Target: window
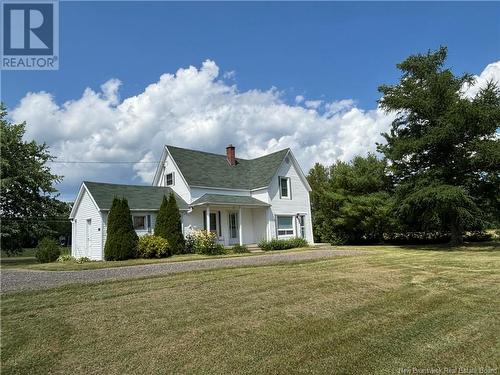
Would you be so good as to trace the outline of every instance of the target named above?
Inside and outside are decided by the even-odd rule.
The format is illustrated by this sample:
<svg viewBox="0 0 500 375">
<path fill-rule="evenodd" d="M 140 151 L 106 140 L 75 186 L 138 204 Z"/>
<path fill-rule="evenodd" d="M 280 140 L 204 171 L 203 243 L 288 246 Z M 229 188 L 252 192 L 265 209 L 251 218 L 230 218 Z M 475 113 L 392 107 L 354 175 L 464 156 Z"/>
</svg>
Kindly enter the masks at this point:
<svg viewBox="0 0 500 375">
<path fill-rule="evenodd" d="M 165 184 L 166 186 L 170 186 L 174 185 L 174 173 L 172 172 L 165 175 Z"/>
<path fill-rule="evenodd" d="M 285 236 L 294 235 L 293 216 L 278 216 L 277 219 L 277 228 L 278 236 Z"/>
<path fill-rule="evenodd" d="M 211 212 L 210 215 L 210 231 L 221 236 L 222 236 L 221 223 L 221 215 L 220 211 L 215 211 L 217 212 Z M 203 225 L 205 231 L 207 227 L 206 218 L 206 211 L 203 211 Z"/>
<path fill-rule="evenodd" d="M 144 216 L 133 216 L 133 221 L 134 229 L 137 230 L 145 230 L 146 228 L 145 224 L 146 220 L 146 217 Z"/>
<path fill-rule="evenodd" d="M 279 178 L 280 198 L 285 198 L 290 199 L 291 194 L 290 193 L 290 178 L 285 177 L 281 177 Z"/>
</svg>

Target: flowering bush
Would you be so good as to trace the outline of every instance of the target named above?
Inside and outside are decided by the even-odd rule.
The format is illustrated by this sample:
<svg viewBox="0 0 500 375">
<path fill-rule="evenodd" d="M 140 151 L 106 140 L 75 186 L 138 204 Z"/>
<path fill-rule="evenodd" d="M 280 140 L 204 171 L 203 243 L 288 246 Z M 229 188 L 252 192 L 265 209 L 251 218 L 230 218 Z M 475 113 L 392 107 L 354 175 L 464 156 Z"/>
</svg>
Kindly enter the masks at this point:
<svg viewBox="0 0 500 375">
<path fill-rule="evenodd" d="M 217 242 L 217 235 L 214 233 L 205 231 L 204 229 L 199 231 L 195 231 L 191 233 L 194 239 L 194 249 L 196 253 L 208 255 L 213 255 L 224 254 L 225 252 L 224 246 Z"/>
<path fill-rule="evenodd" d="M 68 254 L 64 254 L 66 255 L 60 255 L 57 259 L 58 262 L 68 262 L 75 261 L 75 258 L 72 256 Z"/>
<path fill-rule="evenodd" d="M 78 257 L 80 258 L 76 258 L 76 263 L 80 264 L 83 263 L 91 262 L 92 260 L 90 258 L 86 257 Z"/>
<path fill-rule="evenodd" d="M 141 258 L 156 258 L 167 257 L 171 255 L 169 244 L 167 240 L 161 237 L 152 235 L 147 235 L 139 237 L 137 249 L 137 256 Z"/>
</svg>

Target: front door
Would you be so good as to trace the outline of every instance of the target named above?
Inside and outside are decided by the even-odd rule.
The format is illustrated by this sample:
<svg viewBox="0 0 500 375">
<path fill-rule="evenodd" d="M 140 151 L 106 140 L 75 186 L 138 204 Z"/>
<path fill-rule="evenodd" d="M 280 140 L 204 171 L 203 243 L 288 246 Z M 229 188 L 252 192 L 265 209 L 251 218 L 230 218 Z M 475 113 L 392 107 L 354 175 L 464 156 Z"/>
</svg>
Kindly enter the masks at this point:
<svg viewBox="0 0 500 375">
<path fill-rule="evenodd" d="M 90 257 L 91 251 L 92 242 L 91 241 L 91 233 L 92 235 L 91 226 L 91 219 L 87 219 L 86 221 L 85 238 L 85 256 L 86 256 Z"/>
<path fill-rule="evenodd" d="M 229 213 L 229 244 L 238 244 L 239 242 L 239 230 L 238 213 L 236 212 L 233 212 Z"/>
</svg>

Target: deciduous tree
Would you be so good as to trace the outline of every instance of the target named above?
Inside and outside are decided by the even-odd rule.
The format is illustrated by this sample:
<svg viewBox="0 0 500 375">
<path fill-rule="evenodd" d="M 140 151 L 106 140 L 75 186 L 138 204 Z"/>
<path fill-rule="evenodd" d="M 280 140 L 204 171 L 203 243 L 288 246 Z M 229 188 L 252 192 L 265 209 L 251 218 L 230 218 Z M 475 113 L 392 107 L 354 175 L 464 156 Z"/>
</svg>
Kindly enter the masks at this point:
<svg viewBox="0 0 500 375">
<path fill-rule="evenodd" d="M 1 173 L 0 184 L 1 248 L 5 251 L 13 253 L 19 251 L 24 242 L 30 239 L 35 239 L 51 233 L 48 223 L 59 218 L 61 203 L 56 198 L 58 193 L 53 184 L 61 181 L 62 177 L 52 173 L 47 163 L 53 159 L 46 144 L 23 140 L 25 133 L 26 123 L 15 124 L 8 122 L 6 110 L 2 103 L 0 107 L 0 139 L 1 143 L 0 168 Z"/>
</svg>

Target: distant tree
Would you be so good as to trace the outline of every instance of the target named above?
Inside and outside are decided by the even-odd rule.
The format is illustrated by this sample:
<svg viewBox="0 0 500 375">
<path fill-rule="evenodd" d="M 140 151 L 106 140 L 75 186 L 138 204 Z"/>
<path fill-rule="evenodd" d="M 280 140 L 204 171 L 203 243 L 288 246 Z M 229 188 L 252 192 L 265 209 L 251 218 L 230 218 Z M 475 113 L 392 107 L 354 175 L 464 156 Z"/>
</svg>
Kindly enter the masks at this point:
<svg viewBox="0 0 500 375">
<path fill-rule="evenodd" d="M 1 144 L 0 159 L 0 190 L 1 248 L 8 253 L 14 253 L 20 251 L 24 242 L 36 242 L 37 238 L 50 234 L 49 221 L 54 221 L 60 213 L 60 203 L 56 198 L 58 193 L 53 184 L 61 181 L 62 177 L 51 173 L 50 168 L 45 164 L 55 158 L 49 154 L 48 146 L 44 143 L 40 145 L 34 141 L 23 141 L 26 129 L 26 123 L 16 124 L 10 123 L 7 119 L 7 113 L 4 105 L 0 103 L 0 140 Z"/>
<path fill-rule="evenodd" d="M 167 239 L 167 231 L 168 211 L 167 213 L 168 200 L 166 196 L 163 196 L 162 202 L 159 209 L 156 219 L 156 221 L 154 231 L 154 235 L 157 236 Z"/>
<path fill-rule="evenodd" d="M 417 229 L 429 229 L 448 230 L 451 234 L 451 245 L 462 244 L 464 231 L 468 229 L 479 229 L 494 217 L 498 218 L 500 193 L 500 143 L 497 131 L 500 125 L 500 93 L 496 84 L 490 82 L 471 100 L 464 95 L 464 89 L 475 81 L 471 75 L 456 76 L 443 66 L 448 52 L 444 46 L 437 51 L 411 56 L 397 66 L 403 72 L 400 82 L 394 86 L 383 85 L 378 89 L 383 95 L 379 102 L 384 110 L 397 113 L 397 118 L 393 121 L 390 133 L 383 134 L 388 143 L 377 146 L 388 160 L 396 185 L 396 214 L 409 225 Z"/>
<path fill-rule="evenodd" d="M 133 227 L 132 219 L 127 200 L 125 199 L 114 198 L 107 220 L 107 233 L 104 254 L 105 260 L 123 260 L 135 257 L 138 239 L 138 237 Z"/>
<path fill-rule="evenodd" d="M 178 254 L 183 253 L 185 249 L 185 244 L 184 237 L 182 231 L 181 217 L 180 213 L 175 197 L 174 193 L 170 193 L 168 200 L 166 212 L 167 212 L 166 229 L 166 238 L 173 253 Z"/>
<path fill-rule="evenodd" d="M 339 244 L 346 243 L 375 242 L 382 240 L 384 233 L 390 232 L 395 224 L 391 217 L 392 202 L 391 197 L 392 182 L 386 173 L 387 165 L 385 160 L 380 160 L 370 153 L 367 157 L 355 157 L 351 163 L 338 162 L 331 166 L 329 170 L 322 166 L 317 165 L 309 172 L 308 179 L 313 190 L 312 195 L 312 205 L 315 235 L 322 241 Z"/>
<path fill-rule="evenodd" d="M 307 178 L 312 190 L 310 195 L 313 231 L 315 242 L 322 242 L 327 240 L 322 238 L 323 228 L 325 220 L 325 213 L 322 206 L 323 200 L 328 189 L 329 181 L 329 169 L 317 162 L 309 172 Z"/>
</svg>

